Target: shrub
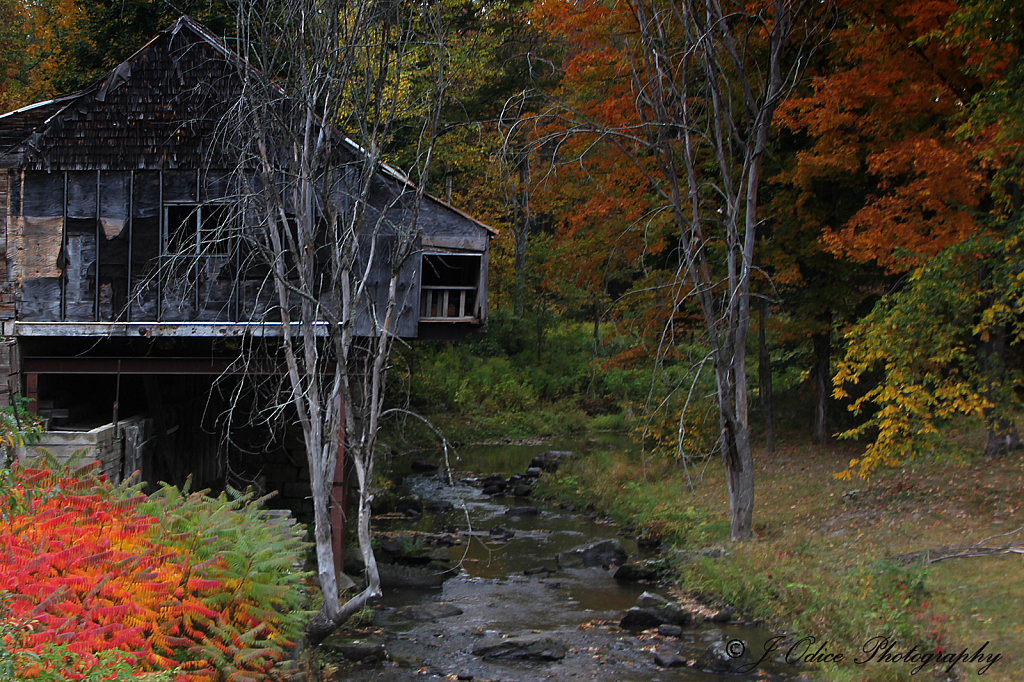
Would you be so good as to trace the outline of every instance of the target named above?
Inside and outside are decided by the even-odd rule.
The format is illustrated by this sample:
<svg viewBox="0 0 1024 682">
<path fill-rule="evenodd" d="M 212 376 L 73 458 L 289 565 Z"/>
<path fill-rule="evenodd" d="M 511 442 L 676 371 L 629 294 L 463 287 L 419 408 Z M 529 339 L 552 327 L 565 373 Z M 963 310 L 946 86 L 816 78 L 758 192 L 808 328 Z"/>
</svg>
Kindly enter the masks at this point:
<svg viewBox="0 0 1024 682">
<path fill-rule="evenodd" d="M 6 473 L 0 491 L 3 512 L 0 527 L 0 589 L 10 593 L 6 627 L 22 634 L 8 637 L 12 652 L 8 662 L 21 679 L 107 679 L 119 679 L 121 663 L 139 672 L 174 670 L 178 679 L 209 682 L 276 679 L 276 667 L 299 634 L 301 621 L 299 581 L 304 577 L 292 568 L 302 558 L 305 545 L 295 532 L 260 520 L 259 502 L 243 496 L 234 501 L 165 487 L 148 501 L 133 486 L 115 486 L 89 468 L 73 472 L 70 466 L 56 467 L 52 459 L 48 465 L 26 468 L 16 465 Z"/>
</svg>

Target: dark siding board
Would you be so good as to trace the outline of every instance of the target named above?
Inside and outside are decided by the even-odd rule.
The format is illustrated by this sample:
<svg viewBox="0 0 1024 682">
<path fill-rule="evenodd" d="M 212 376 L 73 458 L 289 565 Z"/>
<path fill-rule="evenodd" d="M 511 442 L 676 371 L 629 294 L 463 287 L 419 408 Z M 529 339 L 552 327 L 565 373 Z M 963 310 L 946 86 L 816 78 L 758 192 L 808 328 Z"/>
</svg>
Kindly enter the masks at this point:
<svg viewBox="0 0 1024 682">
<path fill-rule="evenodd" d="M 156 298 L 157 300 L 156 283 L 153 278 L 144 279 L 133 276 L 131 307 L 131 319 L 136 322 L 151 322 L 157 319 Z"/>
<path fill-rule="evenodd" d="M 96 172 L 68 172 L 68 189 L 67 218 L 89 219 L 96 218 Z"/>
<path fill-rule="evenodd" d="M 383 325 L 390 280 L 390 256 L 394 249 L 396 237 L 389 235 L 380 235 L 378 241 L 374 261 L 367 280 L 367 299 L 356 314 L 355 334 L 363 336 L 371 335 L 377 327 Z M 405 338 L 415 337 L 418 329 L 419 283 L 419 258 L 414 255 L 406 263 L 399 274 L 395 313 L 398 317 L 396 332 L 398 336 Z M 363 270 L 369 254 L 369 238 L 361 242 L 359 255 L 361 264 L 359 271 Z"/>
<path fill-rule="evenodd" d="M 23 171 L 17 170 L 13 170 L 8 172 L 9 182 L 9 192 L 7 212 L 9 216 L 15 216 L 22 215 L 22 184 L 24 175 Z"/>
<path fill-rule="evenodd" d="M 156 280 L 158 276 L 159 254 L 159 237 L 160 221 L 154 214 L 150 217 L 134 217 L 132 223 L 131 276 L 131 319 L 136 322 L 156 320 L 156 305 L 157 291 Z M 139 174 L 136 174 L 136 187 L 138 187 Z M 138 197 L 140 192 L 136 191 L 134 196 Z M 139 204 L 133 204 L 133 209 Z"/>
<path fill-rule="evenodd" d="M 134 279 L 145 279 L 155 276 L 157 261 L 159 254 L 159 236 L 160 224 L 156 217 L 143 218 L 135 217 L 132 224 L 132 240 L 131 267 Z"/>
<path fill-rule="evenodd" d="M 485 250 L 481 259 L 481 270 L 479 288 L 479 293 L 477 299 L 477 317 L 480 323 L 486 323 L 488 304 L 487 298 L 489 285 L 489 240 L 485 246 Z"/>
<path fill-rule="evenodd" d="M 202 261 L 203 271 L 200 280 L 198 293 L 199 307 L 196 318 L 200 321 L 209 321 L 228 322 L 233 321 L 232 308 L 232 300 L 233 280 L 220 281 L 220 273 L 230 262 L 230 258 L 207 258 Z"/>
<path fill-rule="evenodd" d="M 249 322 L 258 322 L 270 317 L 270 311 L 276 307 L 277 296 L 273 284 L 268 280 L 251 280 L 241 282 L 243 295 L 241 309 L 242 320 Z"/>
<path fill-rule="evenodd" d="M 160 207 L 160 173 L 151 171 L 136 171 L 134 179 L 132 207 L 133 217 L 137 222 L 139 218 L 149 219 L 158 219 Z"/>
<path fill-rule="evenodd" d="M 165 204 L 182 203 L 194 203 L 198 202 L 197 187 L 197 173 L 193 171 L 164 171 L 163 176 L 163 200 Z"/>
<path fill-rule="evenodd" d="M 64 250 L 65 296 L 65 318 L 69 321 L 82 322 L 93 321 L 95 306 L 95 269 L 96 251 L 95 220 L 87 220 L 69 219 L 66 229 Z"/>
<path fill-rule="evenodd" d="M 162 296 L 160 303 L 160 320 L 171 322 L 181 322 L 195 320 L 196 315 L 195 304 L 195 293 L 197 264 L 190 258 L 179 258 L 163 257 L 161 288 Z"/>
<path fill-rule="evenodd" d="M 422 203 L 420 207 L 418 224 L 424 235 L 443 235 L 447 237 L 461 236 L 479 239 L 488 235 L 488 231 L 478 224 L 441 205 L 428 197 Z"/>
<path fill-rule="evenodd" d="M 101 308 L 100 321 L 123 321 L 127 319 L 128 292 L 128 246 L 127 233 L 108 240 L 101 231 L 99 252 L 100 264 L 100 288 Z"/>
<path fill-rule="evenodd" d="M 20 215 L 28 217 L 61 217 L 63 213 L 63 174 L 32 171 L 25 171 L 23 180 Z M 95 175 L 93 175 L 93 186 L 95 189 Z M 95 216 L 95 209 L 88 215 Z"/>
<path fill-rule="evenodd" d="M 7 214 L 6 207 L 8 206 L 10 179 L 10 174 L 0 171 L 0 269 L 0 282 L 5 282 L 7 279 L 7 269 L 6 265 L 7 249 Z M 4 355 L 2 346 L 0 346 L 0 361 L 2 361 Z"/>
<path fill-rule="evenodd" d="M 220 170 L 207 170 L 202 173 L 200 188 L 201 193 L 200 198 L 201 202 L 219 201 L 231 196 L 235 192 L 232 188 L 232 177 L 230 171 Z"/>
<path fill-rule="evenodd" d="M 21 320 L 29 321 L 49 321 L 59 319 L 60 311 L 60 278 L 52 278 L 38 278 L 24 282 L 22 289 Z M 91 316 L 91 303 L 89 311 Z"/>
<path fill-rule="evenodd" d="M 207 279 L 200 287 L 199 295 L 200 299 L 200 309 L 198 315 L 198 321 L 217 322 L 233 322 L 233 302 L 231 296 L 233 289 L 233 283 Z"/>
<path fill-rule="evenodd" d="M 103 232 L 109 240 L 121 235 L 127 223 L 129 208 L 129 194 L 131 186 L 130 174 L 126 172 L 100 172 L 100 214 Z"/>
</svg>

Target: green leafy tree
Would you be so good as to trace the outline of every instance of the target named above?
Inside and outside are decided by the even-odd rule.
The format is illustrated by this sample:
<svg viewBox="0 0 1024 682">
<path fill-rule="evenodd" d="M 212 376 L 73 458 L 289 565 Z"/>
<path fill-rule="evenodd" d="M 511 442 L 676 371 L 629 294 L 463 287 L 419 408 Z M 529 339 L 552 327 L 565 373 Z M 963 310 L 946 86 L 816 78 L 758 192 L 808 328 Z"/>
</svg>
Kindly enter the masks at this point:
<svg viewBox="0 0 1024 682">
<path fill-rule="evenodd" d="M 848 386 L 859 382 L 868 372 L 880 372 L 883 379 L 852 403 L 852 410 L 872 412 L 865 423 L 842 434 L 849 439 L 877 429 L 877 436 L 844 474 L 866 476 L 881 466 L 896 466 L 945 444 L 941 427 L 956 417 L 985 418 L 991 434 L 1008 449 L 1017 438 L 1010 416 L 1023 407 L 1016 390 L 1021 382 L 1020 372 L 1003 366 L 996 380 L 989 365 L 998 354 L 978 354 L 977 342 L 1006 345 L 1024 340 L 1024 328 L 1019 313 L 1024 301 L 1024 272 L 1020 267 L 1024 246 L 1019 221 L 1005 236 L 983 235 L 948 248 L 912 273 L 907 286 L 883 300 L 847 334 L 849 349 L 834 379 L 836 397 L 848 397 Z"/>
</svg>

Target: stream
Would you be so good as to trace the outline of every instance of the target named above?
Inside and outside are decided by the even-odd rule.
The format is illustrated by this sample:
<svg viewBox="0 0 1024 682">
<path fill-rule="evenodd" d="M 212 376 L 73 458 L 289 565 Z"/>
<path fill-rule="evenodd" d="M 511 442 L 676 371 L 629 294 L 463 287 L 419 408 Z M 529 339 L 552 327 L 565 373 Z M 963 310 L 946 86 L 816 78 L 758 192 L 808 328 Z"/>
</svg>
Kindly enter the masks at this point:
<svg viewBox="0 0 1024 682">
<path fill-rule="evenodd" d="M 625 631 L 618 626 L 623 616 L 646 591 L 675 601 L 667 587 L 656 582 L 621 582 L 614 579 L 615 566 L 560 568 L 556 554 L 605 539 L 618 539 L 632 563 L 657 556 L 645 551 L 613 525 L 577 511 L 526 497 L 483 494 L 483 481 L 496 474 L 522 474 L 536 455 L 551 450 L 584 453 L 587 449 L 622 445 L 614 436 L 603 436 L 585 441 L 466 446 L 448 458 L 455 483 L 447 484 L 442 473 L 414 473 L 427 467 L 413 456 L 396 458 L 392 473 L 400 482 L 400 495 L 416 495 L 424 506 L 421 514 L 397 511 L 375 517 L 374 528 L 385 536 L 377 555 L 383 563 L 391 559 L 387 550 L 419 552 L 430 564 L 414 570 L 439 574 L 445 565 L 451 567 L 441 589 L 384 589 L 384 596 L 374 604 L 373 621 L 331 637 L 323 648 L 335 653 L 336 679 L 355 682 L 439 679 L 517 682 L 588 680 L 615 682 L 708 682 L 712 680 L 756 681 L 807 679 L 798 667 L 767 660 L 744 674 L 719 674 L 700 670 L 700 655 L 716 642 L 742 641 L 755 662 L 774 633 L 735 618 L 727 623 L 705 622 L 687 625 L 672 635 Z M 520 656 L 481 655 L 481 647 L 508 644 L 510 640 L 528 646 Z M 426 461 L 444 466 L 443 455 Z"/>
</svg>

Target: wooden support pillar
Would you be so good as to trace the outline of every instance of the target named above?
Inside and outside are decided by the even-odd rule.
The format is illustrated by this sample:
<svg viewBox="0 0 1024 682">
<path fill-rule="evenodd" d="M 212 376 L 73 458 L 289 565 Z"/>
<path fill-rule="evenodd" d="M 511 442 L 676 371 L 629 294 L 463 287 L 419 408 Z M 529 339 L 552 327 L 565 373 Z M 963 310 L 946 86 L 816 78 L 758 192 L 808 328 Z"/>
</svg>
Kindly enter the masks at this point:
<svg viewBox="0 0 1024 682">
<path fill-rule="evenodd" d="M 345 498 L 345 460 L 344 437 L 345 433 L 344 426 L 344 406 L 342 406 L 342 416 L 339 437 L 337 460 L 334 473 L 331 491 L 331 510 L 332 544 L 335 568 L 336 572 L 342 572 L 344 564 Z"/>
<path fill-rule="evenodd" d="M 27 409 L 34 414 L 38 414 L 38 373 L 26 373 L 26 397 L 28 401 Z"/>
</svg>

